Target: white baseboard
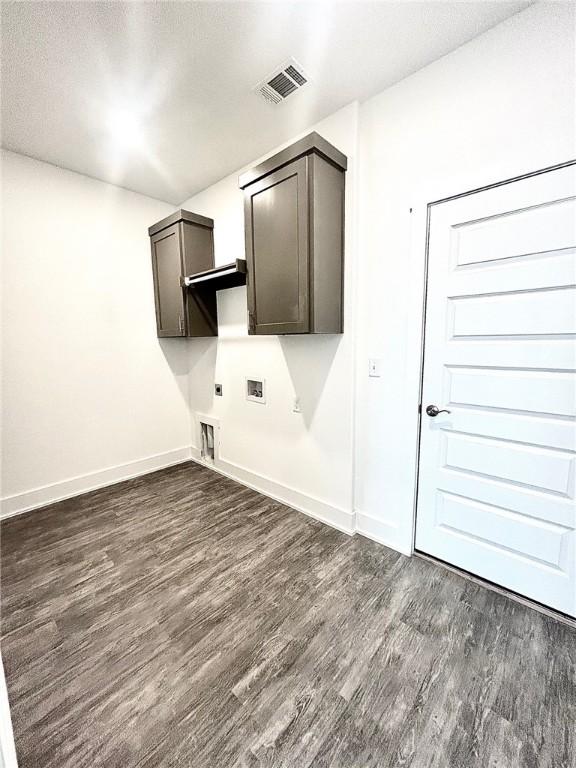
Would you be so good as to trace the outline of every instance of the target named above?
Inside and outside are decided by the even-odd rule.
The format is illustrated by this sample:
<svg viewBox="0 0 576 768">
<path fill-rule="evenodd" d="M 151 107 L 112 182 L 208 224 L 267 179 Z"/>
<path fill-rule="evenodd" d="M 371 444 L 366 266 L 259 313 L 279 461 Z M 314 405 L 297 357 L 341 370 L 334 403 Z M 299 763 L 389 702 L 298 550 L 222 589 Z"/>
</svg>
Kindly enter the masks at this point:
<svg viewBox="0 0 576 768">
<path fill-rule="evenodd" d="M 353 512 L 335 506 L 231 462 L 220 458 L 213 464 L 201 460 L 199 449 L 192 447 L 183 447 L 171 451 L 45 486 L 4 498 L 0 501 L 0 519 L 15 515 L 158 470 L 187 461 L 193 460 L 262 494 L 282 503 L 349 535 L 359 533 L 377 542 L 408 555 L 412 554 L 411 543 L 407 542 L 405 532 L 381 519 L 364 512 Z"/>
<path fill-rule="evenodd" d="M 412 547 L 410 541 L 406 541 L 406 536 L 404 531 L 393 525 L 388 523 L 384 520 L 364 512 L 356 511 L 356 532 L 377 542 L 408 556 L 412 555 Z"/>
<path fill-rule="evenodd" d="M 353 535 L 355 531 L 355 513 L 337 507 L 264 476 L 253 472 L 232 462 L 219 458 L 214 463 L 202 461 L 198 448 L 192 448 L 192 456 L 193 460 L 268 497 L 287 505 L 307 515 L 349 535 Z"/>
<path fill-rule="evenodd" d="M 190 460 L 192 455 L 190 446 L 177 449 L 84 475 L 48 485 L 18 494 L 3 498 L 0 507 L 0 519 L 15 515 L 94 490 Z"/>
</svg>

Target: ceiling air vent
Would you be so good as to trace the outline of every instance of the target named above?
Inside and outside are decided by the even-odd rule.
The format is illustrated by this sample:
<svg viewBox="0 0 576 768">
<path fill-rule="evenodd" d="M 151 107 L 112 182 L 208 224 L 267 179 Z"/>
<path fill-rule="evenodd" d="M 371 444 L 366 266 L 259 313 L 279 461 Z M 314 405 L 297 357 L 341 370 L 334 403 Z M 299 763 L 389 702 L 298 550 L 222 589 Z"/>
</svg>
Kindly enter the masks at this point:
<svg viewBox="0 0 576 768">
<path fill-rule="evenodd" d="M 282 65 L 278 67 L 266 78 L 257 85 L 253 90 L 268 102 L 274 104 L 278 104 L 285 100 L 291 94 L 305 86 L 310 81 L 301 66 L 292 58 Z"/>
</svg>

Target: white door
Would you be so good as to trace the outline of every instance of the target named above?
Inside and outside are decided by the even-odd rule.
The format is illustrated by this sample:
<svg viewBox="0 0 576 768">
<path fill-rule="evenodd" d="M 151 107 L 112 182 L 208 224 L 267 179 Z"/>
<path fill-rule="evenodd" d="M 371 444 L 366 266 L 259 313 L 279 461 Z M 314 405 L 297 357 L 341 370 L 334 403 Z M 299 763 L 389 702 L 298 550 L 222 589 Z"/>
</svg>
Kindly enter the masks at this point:
<svg viewBox="0 0 576 768">
<path fill-rule="evenodd" d="M 576 505 L 575 501 L 576 415 L 576 170 L 575 164 L 436 204 L 430 207 L 429 255 L 416 542 L 415 548 L 569 615 L 576 616 Z M 428 416 L 425 409 L 431 405 L 450 411 Z"/>
</svg>

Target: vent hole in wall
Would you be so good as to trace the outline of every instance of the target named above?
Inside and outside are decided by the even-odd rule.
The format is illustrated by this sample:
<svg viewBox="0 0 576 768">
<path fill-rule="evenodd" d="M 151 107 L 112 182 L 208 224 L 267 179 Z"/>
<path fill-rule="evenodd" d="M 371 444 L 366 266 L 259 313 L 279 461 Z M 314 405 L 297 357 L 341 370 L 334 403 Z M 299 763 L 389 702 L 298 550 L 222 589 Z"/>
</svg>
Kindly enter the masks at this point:
<svg viewBox="0 0 576 768">
<path fill-rule="evenodd" d="M 201 432 L 201 458 L 205 460 L 213 462 L 215 457 L 214 426 L 203 422 L 200 423 Z"/>
</svg>

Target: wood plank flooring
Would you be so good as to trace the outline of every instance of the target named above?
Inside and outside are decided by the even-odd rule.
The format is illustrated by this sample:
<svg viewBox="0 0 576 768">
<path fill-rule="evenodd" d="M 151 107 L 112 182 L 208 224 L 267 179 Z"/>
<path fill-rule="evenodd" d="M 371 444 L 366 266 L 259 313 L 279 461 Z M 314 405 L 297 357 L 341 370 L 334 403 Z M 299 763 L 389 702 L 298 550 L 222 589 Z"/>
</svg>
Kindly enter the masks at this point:
<svg viewBox="0 0 576 768">
<path fill-rule="evenodd" d="M 510 768 L 575 768 L 576 633 L 569 627 L 421 559 L 405 557 L 361 537 L 350 538 L 191 462 L 4 521 L 1 530 L 2 644 L 20 768 Z"/>
</svg>

